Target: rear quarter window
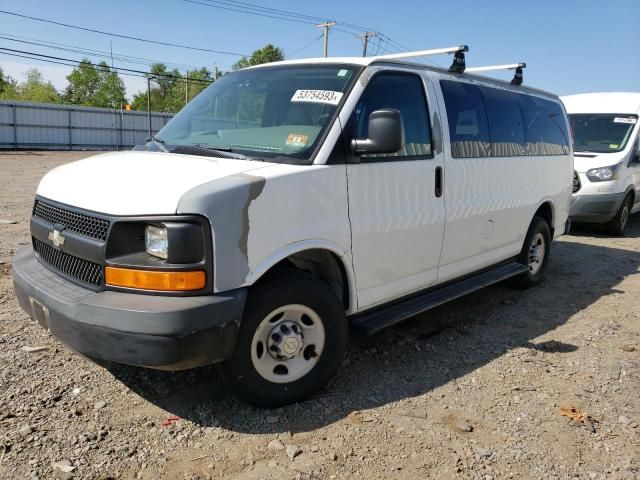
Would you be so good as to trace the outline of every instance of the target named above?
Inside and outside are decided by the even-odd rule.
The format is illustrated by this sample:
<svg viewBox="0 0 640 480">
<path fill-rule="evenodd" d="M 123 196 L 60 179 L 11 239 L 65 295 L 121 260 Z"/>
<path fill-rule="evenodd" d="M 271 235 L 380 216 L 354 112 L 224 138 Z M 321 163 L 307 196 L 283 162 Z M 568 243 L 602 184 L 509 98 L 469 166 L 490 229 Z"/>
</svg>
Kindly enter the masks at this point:
<svg viewBox="0 0 640 480">
<path fill-rule="evenodd" d="M 570 153 L 569 142 L 569 134 L 567 128 L 567 122 L 562 108 L 558 103 L 530 95 L 520 94 L 519 99 L 525 128 L 526 148 L 527 154 L 536 156 L 547 155 L 564 155 Z"/>
</svg>

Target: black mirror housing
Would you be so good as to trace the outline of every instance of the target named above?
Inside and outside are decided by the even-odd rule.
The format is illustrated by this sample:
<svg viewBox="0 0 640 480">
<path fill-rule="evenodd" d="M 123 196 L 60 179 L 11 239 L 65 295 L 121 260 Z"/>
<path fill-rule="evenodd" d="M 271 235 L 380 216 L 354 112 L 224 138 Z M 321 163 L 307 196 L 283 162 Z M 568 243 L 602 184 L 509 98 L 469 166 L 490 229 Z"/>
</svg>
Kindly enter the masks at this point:
<svg viewBox="0 0 640 480">
<path fill-rule="evenodd" d="M 395 153 L 404 147 L 405 140 L 404 126 L 402 116 L 399 110 L 393 109 L 380 109 L 372 112 L 369 116 L 368 130 L 369 134 L 369 138 L 363 139 L 353 139 L 351 143 L 352 152 L 359 155 L 364 154 L 374 154 Z"/>
</svg>

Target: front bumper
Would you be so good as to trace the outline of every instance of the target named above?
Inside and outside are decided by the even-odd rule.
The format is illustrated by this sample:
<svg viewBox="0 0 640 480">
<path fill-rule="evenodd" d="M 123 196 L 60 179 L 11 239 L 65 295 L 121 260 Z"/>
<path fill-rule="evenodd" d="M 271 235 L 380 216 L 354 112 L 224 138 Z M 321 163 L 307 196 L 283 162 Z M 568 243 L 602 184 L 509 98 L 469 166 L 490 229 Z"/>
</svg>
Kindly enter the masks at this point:
<svg viewBox="0 0 640 480">
<path fill-rule="evenodd" d="M 93 292 L 75 285 L 43 266 L 36 258 L 31 245 L 18 250 L 13 263 L 14 287 L 21 307 L 36 321 L 73 350 L 92 359 L 167 370 L 181 370 L 209 364 L 229 358 L 233 351 L 246 296 L 246 289 L 239 289 L 219 295 L 178 297 L 124 293 L 111 291 Z"/>
<path fill-rule="evenodd" d="M 616 214 L 624 198 L 624 193 L 608 193 L 606 194 L 580 195 L 574 195 L 571 202 L 570 215 L 573 222 L 604 223 L 612 219 Z"/>
</svg>

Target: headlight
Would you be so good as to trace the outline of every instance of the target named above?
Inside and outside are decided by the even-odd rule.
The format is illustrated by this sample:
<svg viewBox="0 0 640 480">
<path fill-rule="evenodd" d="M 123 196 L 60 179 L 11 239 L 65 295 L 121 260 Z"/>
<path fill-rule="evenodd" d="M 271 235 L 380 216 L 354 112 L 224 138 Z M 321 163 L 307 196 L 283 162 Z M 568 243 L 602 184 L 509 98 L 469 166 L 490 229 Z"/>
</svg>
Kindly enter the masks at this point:
<svg viewBox="0 0 640 480">
<path fill-rule="evenodd" d="M 598 182 L 614 180 L 616 178 L 615 174 L 617 165 L 611 166 L 591 169 L 587 171 L 586 176 L 593 182 Z"/>
<path fill-rule="evenodd" d="M 168 237 L 166 228 L 152 225 L 148 225 L 145 229 L 145 242 L 146 252 L 150 255 L 166 260 L 168 257 Z"/>
</svg>

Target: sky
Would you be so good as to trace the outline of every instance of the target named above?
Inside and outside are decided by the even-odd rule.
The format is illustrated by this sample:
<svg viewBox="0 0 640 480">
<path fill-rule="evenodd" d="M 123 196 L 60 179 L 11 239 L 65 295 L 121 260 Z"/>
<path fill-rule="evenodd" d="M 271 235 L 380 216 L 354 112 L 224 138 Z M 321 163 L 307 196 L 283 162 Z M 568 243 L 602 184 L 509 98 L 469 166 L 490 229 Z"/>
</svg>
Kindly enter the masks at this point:
<svg viewBox="0 0 640 480">
<path fill-rule="evenodd" d="M 329 38 L 329 56 L 361 56 L 362 44 L 347 23 L 385 34 L 383 40 L 374 39 L 370 49 L 373 53 L 404 48 L 416 50 L 466 44 L 471 48 L 467 57 L 467 67 L 526 61 L 525 83 L 561 95 L 597 91 L 640 91 L 640 0 L 540 0 L 524 2 L 497 0 L 459 0 L 453 1 L 397 0 L 393 2 L 373 0 L 324 0 L 320 2 L 304 2 L 289 0 L 243 0 L 256 5 L 336 20 L 341 31 L 331 30 Z M 181 0 L 40 0 L 0 0 L 0 10 L 131 36 L 247 55 L 270 42 L 282 48 L 287 59 L 322 56 L 321 31 L 311 23 L 290 22 L 221 9 Z M 63 27 L 0 13 L 0 47 L 80 60 L 84 55 L 8 40 L 17 36 L 20 40 L 55 43 L 107 52 L 112 48 L 114 56 L 126 55 L 180 64 L 183 74 L 188 66 L 228 69 L 240 56 L 205 52 L 151 44 Z M 5 55 L 0 50 L 0 65 L 6 73 L 21 81 L 27 68 L 36 67 L 62 91 L 71 68 Z M 129 97 L 147 87 L 142 78 L 123 76 Z M 115 66 L 147 71 L 149 66 L 115 60 Z M 442 66 L 450 65 L 451 57 L 440 56 L 429 59 Z M 499 78 L 510 78 L 506 73 L 496 73 Z M 212 0 L 195 0 L 206 5 Z M 230 3 L 220 0 L 217 5 Z"/>
</svg>

